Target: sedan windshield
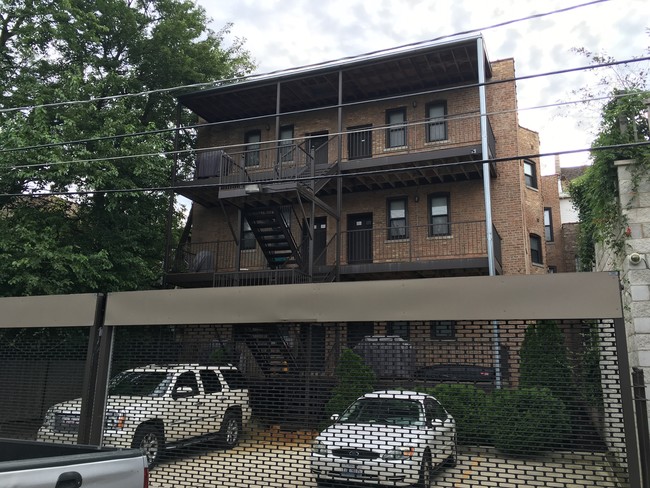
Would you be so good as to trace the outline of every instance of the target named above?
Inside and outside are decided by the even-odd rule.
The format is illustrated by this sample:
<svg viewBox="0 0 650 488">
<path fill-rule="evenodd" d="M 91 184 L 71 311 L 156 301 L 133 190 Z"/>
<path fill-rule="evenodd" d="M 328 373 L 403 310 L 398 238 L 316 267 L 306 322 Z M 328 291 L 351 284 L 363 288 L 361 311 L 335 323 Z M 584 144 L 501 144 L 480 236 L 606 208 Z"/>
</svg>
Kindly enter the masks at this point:
<svg viewBox="0 0 650 488">
<path fill-rule="evenodd" d="M 389 398 L 364 398 L 357 401 L 348 408 L 341 416 L 338 421 L 342 423 L 365 423 L 410 426 L 422 426 L 424 423 L 424 416 L 420 402 L 415 401 Z"/>
<path fill-rule="evenodd" d="M 169 384 L 170 376 L 167 372 L 151 371 L 144 372 L 126 371 L 115 376 L 110 382 L 108 393 L 110 395 L 137 396 L 150 396 L 155 397 L 162 396 L 165 392 Z"/>
</svg>

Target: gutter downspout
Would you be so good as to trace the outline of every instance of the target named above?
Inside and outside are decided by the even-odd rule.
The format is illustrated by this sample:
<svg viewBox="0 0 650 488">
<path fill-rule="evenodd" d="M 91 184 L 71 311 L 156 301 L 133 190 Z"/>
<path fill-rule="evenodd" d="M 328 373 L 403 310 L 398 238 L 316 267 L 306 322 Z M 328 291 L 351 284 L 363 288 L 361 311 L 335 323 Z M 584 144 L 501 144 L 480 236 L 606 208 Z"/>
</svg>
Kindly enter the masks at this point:
<svg viewBox="0 0 650 488">
<path fill-rule="evenodd" d="M 477 44 L 478 74 L 479 92 L 480 114 L 480 124 L 483 166 L 483 185 L 485 205 L 485 218 L 489 276 L 496 276 L 495 266 L 494 244 L 491 199 L 489 151 L 488 138 L 488 128 L 486 94 L 485 57 L 484 45 L 482 37 L 477 37 Z M 500 336 L 499 325 L 497 321 L 493 321 L 493 346 L 495 377 L 495 387 L 499 390 L 502 386 L 501 358 L 500 343 Z"/>
</svg>

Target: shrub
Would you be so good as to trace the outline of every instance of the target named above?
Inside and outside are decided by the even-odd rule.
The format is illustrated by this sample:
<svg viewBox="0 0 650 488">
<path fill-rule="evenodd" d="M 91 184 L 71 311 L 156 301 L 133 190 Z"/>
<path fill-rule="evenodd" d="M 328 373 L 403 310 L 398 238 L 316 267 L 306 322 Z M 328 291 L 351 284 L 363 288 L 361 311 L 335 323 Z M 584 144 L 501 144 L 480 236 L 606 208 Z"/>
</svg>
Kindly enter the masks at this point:
<svg viewBox="0 0 650 488">
<path fill-rule="evenodd" d="M 340 414 L 355 400 L 363 394 L 373 391 L 376 377 L 372 369 L 365 364 L 364 360 L 350 349 L 344 349 L 339 360 L 335 373 L 338 379 L 338 383 L 332 391 L 333 395 L 328 402 L 326 406 L 326 412 L 328 416 L 336 413 Z"/>
<path fill-rule="evenodd" d="M 517 390 L 495 390 L 488 399 L 487 422 L 490 427 L 493 444 L 499 450 L 508 454 L 519 455 L 536 454 L 562 447 L 570 428 L 569 417 L 563 402 L 554 396 L 549 389 L 529 388 L 524 388 Z"/>
<path fill-rule="evenodd" d="M 520 388 L 546 388 L 565 403 L 575 397 L 575 388 L 572 378 L 572 372 L 569 362 L 567 349 L 564 343 L 564 335 L 556 323 L 552 321 L 542 321 L 536 324 L 530 325 L 526 330 L 520 353 L 521 365 Z"/>
<path fill-rule="evenodd" d="M 472 385 L 454 384 L 441 384 L 431 390 L 431 394 L 437 398 L 456 421 L 458 444 L 485 444 L 490 443 L 490 434 L 487 421 L 487 394 L 482 390 Z"/>
</svg>

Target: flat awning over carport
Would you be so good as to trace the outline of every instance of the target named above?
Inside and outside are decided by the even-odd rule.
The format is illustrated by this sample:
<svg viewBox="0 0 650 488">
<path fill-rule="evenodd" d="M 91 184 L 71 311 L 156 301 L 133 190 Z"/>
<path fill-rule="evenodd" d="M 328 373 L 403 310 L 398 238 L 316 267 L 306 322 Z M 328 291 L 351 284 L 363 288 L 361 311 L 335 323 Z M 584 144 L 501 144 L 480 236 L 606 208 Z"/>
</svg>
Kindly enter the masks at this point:
<svg viewBox="0 0 650 488">
<path fill-rule="evenodd" d="M 622 318 L 619 276 L 615 273 L 567 273 L 563 274 L 444 278 L 245 287 L 190 289 L 113 293 L 109 294 L 105 324 L 114 326 L 137 325 L 193 324 L 283 323 L 307 322 L 314 323 L 368 321 L 475 320 L 599 319 Z"/>
</svg>

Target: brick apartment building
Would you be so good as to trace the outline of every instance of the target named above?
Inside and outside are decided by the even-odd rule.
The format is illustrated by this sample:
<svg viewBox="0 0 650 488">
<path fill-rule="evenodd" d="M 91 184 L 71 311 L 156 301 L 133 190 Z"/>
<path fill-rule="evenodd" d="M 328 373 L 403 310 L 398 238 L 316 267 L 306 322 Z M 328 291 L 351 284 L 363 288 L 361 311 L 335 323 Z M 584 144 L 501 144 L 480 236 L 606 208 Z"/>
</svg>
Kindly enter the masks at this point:
<svg viewBox="0 0 650 488">
<path fill-rule="evenodd" d="M 265 285 L 274 286 L 289 283 L 408 279 L 486 275 L 546 273 L 557 259 L 549 233 L 549 222 L 560 224 L 557 185 L 541 184 L 538 134 L 518 124 L 514 59 L 489 62 L 481 36 L 470 36 L 247 79 L 180 96 L 180 104 L 196 113 L 201 122 L 194 174 L 173 181 L 176 193 L 192 201 L 191 215 L 180 243 L 171 243 L 165 279 L 168 286 L 201 287 Z M 308 342 L 311 357 L 322 356 L 321 367 L 331 369 L 331 350 L 354 345 L 367 335 L 394 334 L 407 339 L 427 354 L 416 354 L 418 365 L 452 360 L 443 350 L 453 351 L 457 363 L 464 334 L 474 349 L 481 347 L 470 327 L 436 321 L 434 316 L 429 324 L 362 323 L 334 328 L 279 325 L 269 338 L 270 328 L 218 329 L 220 340 L 246 341 L 251 351 L 260 344 Z M 484 363 L 491 364 L 492 345 L 485 339 Z M 550 235 L 561 235 L 553 226 Z"/>
</svg>

